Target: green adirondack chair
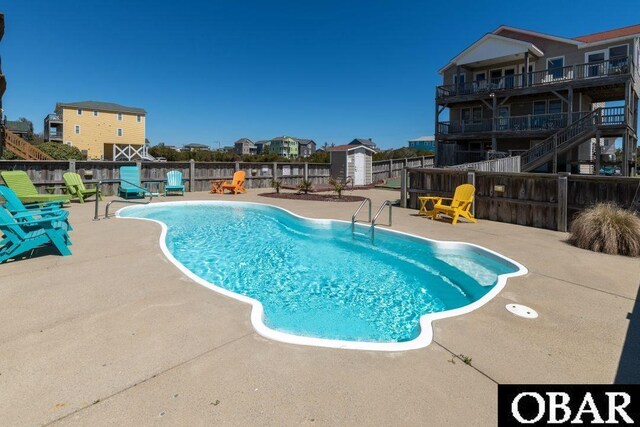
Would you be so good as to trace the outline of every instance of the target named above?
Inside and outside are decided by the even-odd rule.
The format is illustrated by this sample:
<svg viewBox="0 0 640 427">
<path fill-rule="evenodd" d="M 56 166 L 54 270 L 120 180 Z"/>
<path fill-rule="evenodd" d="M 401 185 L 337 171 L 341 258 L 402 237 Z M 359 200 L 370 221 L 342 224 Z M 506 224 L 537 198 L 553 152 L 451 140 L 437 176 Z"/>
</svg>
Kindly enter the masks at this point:
<svg viewBox="0 0 640 427">
<path fill-rule="evenodd" d="M 58 225 L 65 221 L 68 212 L 62 210 L 54 215 L 26 221 L 20 221 L 10 214 L 10 213 L 4 206 L 0 206 L 0 233 L 3 237 L 0 240 L 0 263 L 2 263 L 38 248 L 47 245 L 53 245 L 62 256 L 71 255 L 71 252 L 68 247 L 68 237 L 66 231 Z"/>
<path fill-rule="evenodd" d="M 36 188 L 28 176 L 25 171 L 1 171 L 0 175 L 6 184 L 18 197 L 23 203 L 35 203 L 57 201 L 68 201 L 71 196 L 67 194 L 58 195 L 56 194 L 39 194 Z"/>
<path fill-rule="evenodd" d="M 135 166 L 122 166 L 120 169 L 120 178 L 121 180 L 118 189 L 118 196 L 126 199 L 133 198 L 143 198 L 152 194 L 141 184 L 139 169 Z"/>
<path fill-rule="evenodd" d="M 179 193 L 184 196 L 185 187 L 183 182 L 183 178 L 182 172 L 176 170 L 172 170 L 167 173 L 166 177 L 166 182 L 164 190 L 165 197 L 170 193 Z"/>
<path fill-rule="evenodd" d="M 67 188 L 69 194 L 73 197 L 78 198 L 79 202 L 83 203 L 86 198 L 97 195 L 98 199 L 102 201 L 102 196 L 98 191 L 96 187 L 86 188 L 79 174 L 71 172 L 66 172 L 68 173 L 63 174 L 63 179 Z"/>
</svg>

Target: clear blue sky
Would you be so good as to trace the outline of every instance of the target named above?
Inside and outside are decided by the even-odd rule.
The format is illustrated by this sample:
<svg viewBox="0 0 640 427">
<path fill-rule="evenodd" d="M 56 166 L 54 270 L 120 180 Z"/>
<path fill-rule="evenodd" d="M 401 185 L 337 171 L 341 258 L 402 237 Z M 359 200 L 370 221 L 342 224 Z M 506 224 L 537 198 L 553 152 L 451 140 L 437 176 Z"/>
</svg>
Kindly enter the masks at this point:
<svg viewBox="0 0 640 427">
<path fill-rule="evenodd" d="M 440 81 L 437 70 L 468 45 L 501 24 L 505 24 L 569 37 L 640 23 L 638 0 L 598 1 L 554 1 L 484 3 L 465 1 L 449 2 L 356 0 L 281 1 L 201 0 L 164 1 L 112 0 L 107 1 L 43 0 L 4 1 L 0 9 L 6 16 L 6 34 L 0 45 L 3 69 L 9 83 L 3 104 L 8 118 L 28 117 L 41 131 L 43 119 L 58 102 L 98 100 L 145 108 L 148 112 L 147 137 L 155 144 L 159 142 L 178 145 L 195 142 L 213 145 L 216 140 L 227 146 L 240 137 L 267 139 L 283 134 L 315 139 L 317 143 L 345 143 L 356 137 L 370 137 L 384 148 L 404 146 L 410 138 L 433 133 L 434 109 L 434 88 Z"/>
</svg>

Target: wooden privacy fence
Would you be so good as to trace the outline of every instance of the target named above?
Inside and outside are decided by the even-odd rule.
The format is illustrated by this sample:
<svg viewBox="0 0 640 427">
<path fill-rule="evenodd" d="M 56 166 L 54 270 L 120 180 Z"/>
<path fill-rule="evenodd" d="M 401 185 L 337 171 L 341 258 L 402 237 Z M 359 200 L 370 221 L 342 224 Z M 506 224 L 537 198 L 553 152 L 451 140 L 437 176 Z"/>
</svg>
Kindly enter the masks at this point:
<svg viewBox="0 0 640 427">
<path fill-rule="evenodd" d="M 0 170 L 25 170 L 40 192 L 45 192 L 45 187 L 63 186 L 63 173 L 70 171 L 79 173 L 88 183 L 119 178 L 119 167 L 136 165 L 141 169 L 141 182 L 149 184 L 165 180 L 168 170 L 181 170 L 188 191 L 205 191 L 210 189 L 210 180 L 219 179 L 231 179 L 235 171 L 244 170 L 247 178 L 245 188 L 269 188 L 275 176 L 283 185 L 294 186 L 306 179 L 316 184 L 328 184 L 330 177 L 329 164 L 313 163 L 277 163 L 219 162 L 120 162 L 98 161 L 0 161 Z M 104 195 L 113 195 L 117 188 L 118 183 L 104 183 L 102 187 Z"/>
<path fill-rule="evenodd" d="M 399 159 L 395 159 L 375 161 L 372 162 L 373 174 L 373 183 L 383 182 L 385 178 L 400 177 L 401 173 L 404 168 L 425 168 L 434 166 L 434 156 L 425 156 L 421 157 Z"/>
<path fill-rule="evenodd" d="M 466 183 L 474 184 L 476 188 L 476 196 L 473 207 L 476 218 L 561 231 L 566 231 L 575 214 L 599 202 L 613 202 L 624 208 L 629 208 L 632 204 L 640 183 L 640 178 L 573 175 L 566 173 L 555 174 L 486 172 L 469 170 L 441 169 L 407 169 L 402 176 L 401 202 L 404 206 L 415 209 L 419 208 L 418 196 L 439 195 L 451 197 L 458 185 Z"/>
</svg>

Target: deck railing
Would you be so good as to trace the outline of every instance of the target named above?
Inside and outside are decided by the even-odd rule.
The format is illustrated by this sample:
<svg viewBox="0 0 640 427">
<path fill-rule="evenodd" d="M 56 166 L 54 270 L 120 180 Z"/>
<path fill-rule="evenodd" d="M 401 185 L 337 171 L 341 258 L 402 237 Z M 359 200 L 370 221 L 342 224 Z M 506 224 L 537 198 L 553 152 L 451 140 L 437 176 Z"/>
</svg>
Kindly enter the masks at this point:
<svg viewBox="0 0 640 427">
<path fill-rule="evenodd" d="M 439 122 L 437 128 L 437 134 L 445 135 L 452 134 L 459 134 L 485 132 L 514 132 L 559 130 L 567 126 L 571 123 L 578 121 L 592 113 L 590 112 L 575 112 L 573 113 L 559 113 L 505 117 L 501 117 L 493 119 L 484 119 L 473 122 L 456 121 L 450 122 Z M 601 108 L 600 118 L 598 124 L 604 126 L 612 126 L 623 125 L 625 121 L 624 107 L 607 107 Z M 570 123 L 569 119 L 570 115 L 572 119 Z"/>
<path fill-rule="evenodd" d="M 478 94 L 517 89 L 534 86 L 555 84 L 569 81 L 586 79 L 599 78 L 632 73 L 632 63 L 629 57 L 625 56 L 601 61 L 552 68 L 521 74 L 516 74 L 457 84 L 441 85 L 436 88 L 436 96 L 438 100 L 453 96 Z"/>
</svg>

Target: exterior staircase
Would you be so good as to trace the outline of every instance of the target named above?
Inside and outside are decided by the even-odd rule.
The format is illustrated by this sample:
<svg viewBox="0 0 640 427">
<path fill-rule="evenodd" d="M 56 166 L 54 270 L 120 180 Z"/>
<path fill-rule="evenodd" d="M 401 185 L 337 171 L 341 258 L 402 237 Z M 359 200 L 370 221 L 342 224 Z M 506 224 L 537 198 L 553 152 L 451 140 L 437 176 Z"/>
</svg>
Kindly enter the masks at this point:
<svg viewBox="0 0 640 427">
<path fill-rule="evenodd" d="M 531 149 L 521 154 L 521 171 L 524 172 L 532 171 L 549 162 L 554 162 L 553 173 L 557 169 L 556 164 L 557 156 L 572 149 L 594 137 L 601 122 L 602 108 L 598 108 L 585 116 L 562 129 Z"/>
<path fill-rule="evenodd" d="M 36 147 L 12 132 L 5 129 L 4 148 L 8 151 L 26 160 L 54 160 L 53 158 Z"/>
</svg>

